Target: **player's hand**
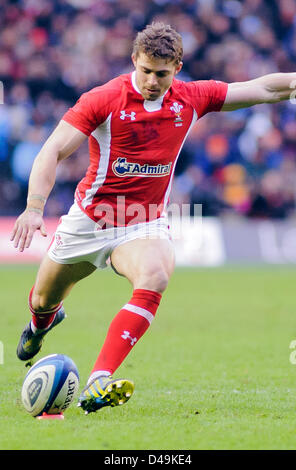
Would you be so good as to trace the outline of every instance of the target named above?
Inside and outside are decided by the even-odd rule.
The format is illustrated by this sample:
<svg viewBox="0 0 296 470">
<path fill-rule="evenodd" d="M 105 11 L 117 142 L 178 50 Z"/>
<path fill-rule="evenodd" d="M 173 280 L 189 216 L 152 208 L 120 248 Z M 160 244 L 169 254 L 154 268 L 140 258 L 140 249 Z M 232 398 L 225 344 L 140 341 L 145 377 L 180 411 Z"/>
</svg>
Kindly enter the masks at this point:
<svg viewBox="0 0 296 470">
<path fill-rule="evenodd" d="M 14 247 L 19 249 L 20 252 L 23 252 L 26 247 L 27 249 L 30 245 L 34 234 L 36 230 L 40 230 L 41 235 L 45 237 L 47 236 L 47 233 L 45 225 L 42 214 L 40 214 L 31 209 L 26 209 L 18 218 L 15 223 L 10 240 L 14 242 Z"/>
</svg>

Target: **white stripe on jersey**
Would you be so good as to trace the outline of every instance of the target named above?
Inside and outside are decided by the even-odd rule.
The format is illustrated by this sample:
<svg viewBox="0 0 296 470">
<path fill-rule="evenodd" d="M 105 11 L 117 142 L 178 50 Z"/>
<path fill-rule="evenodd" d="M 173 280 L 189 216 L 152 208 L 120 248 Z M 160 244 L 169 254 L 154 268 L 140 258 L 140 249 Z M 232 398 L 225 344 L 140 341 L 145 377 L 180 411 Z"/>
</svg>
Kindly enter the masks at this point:
<svg viewBox="0 0 296 470">
<path fill-rule="evenodd" d="M 174 175 L 176 163 L 177 163 L 180 153 L 189 133 L 194 125 L 198 118 L 197 112 L 196 112 L 194 108 L 193 113 L 193 115 L 191 123 L 186 134 L 180 147 L 176 158 L 174 163 L 173 170 L 172 168 L 170 179 L 164 198 L 163 210 L 161 215 L 165 214 L 166 212 L 168 201 L 171 190 L 172 183 Z"/>
<path fill-rule="evenodd" d="M 135 313 L 143 317 L 151 324 L 154 318 L 153 314 L 144 308 L 138 307 L 129 303 L 124 305 L 123 309 L 127 310 L 133 313 Z"/>
<path fill-rule="evenodd" d="M 106 178 L 109 162 L 110 157 L 111 139 L 111 123 L 112 111 L 105 121 L 93 131 L 91 135 L 96 139 L 99 145 L 100 149 L 100 158 L 98 167 L 96 177 L 92 184 L 90 188 L 86 190 L 84 198 L 81 203 L 83 208 L 86 209 L 86 207 L 92 203 L 93 198 L 100 187 L 103 185 Z"/>
</svg>

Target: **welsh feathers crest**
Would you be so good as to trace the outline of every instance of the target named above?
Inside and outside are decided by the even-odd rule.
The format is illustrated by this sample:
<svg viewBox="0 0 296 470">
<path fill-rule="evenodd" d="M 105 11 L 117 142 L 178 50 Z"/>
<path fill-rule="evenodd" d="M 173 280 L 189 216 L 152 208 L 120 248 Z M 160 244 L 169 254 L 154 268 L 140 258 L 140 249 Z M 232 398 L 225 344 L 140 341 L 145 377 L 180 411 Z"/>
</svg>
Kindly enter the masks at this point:
<svg viewBox="0 0 296 470">
<path fill-rule="evenodd" d="M 172 107 L 171 105 L 170 109 L 171 111 L 177 114 L 180 114 L 181 110 L 183 109 L 183 105 L 180 104 L 176 102 L 174 102 Z"/>
<path fill-rule="evenodd" d="M 179 104 L 178 102 L 174 102 L 170 109 L 174 114 L 175 118 L 174 121 L 175 127 L 181 127 L 183 124 L 183 120 L 181 116 L 183 105 Z"/>
</svg>

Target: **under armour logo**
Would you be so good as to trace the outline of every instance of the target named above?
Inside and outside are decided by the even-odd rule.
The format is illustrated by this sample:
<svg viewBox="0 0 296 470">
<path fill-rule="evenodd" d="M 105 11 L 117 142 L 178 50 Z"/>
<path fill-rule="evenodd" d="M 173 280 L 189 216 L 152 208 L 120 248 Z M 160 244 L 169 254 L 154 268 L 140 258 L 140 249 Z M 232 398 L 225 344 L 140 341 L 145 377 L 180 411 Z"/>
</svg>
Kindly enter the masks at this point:
<svg viewBox="0 0 296 470">
<path fill-rule="evenodd" d="M 136 119 L 136 113 L 132 111 L 131 112 L 130 114 L 126 113 L 125 110 L 123 110 L 119 113 L 121 113 L 120 119 L 125 120 L 126 117 L 133 121 L 134 120 Z"/>
<path fill-rule="evenodd" d="M 123 331 L 123 334 L 120 336 L 124 339 L 129 339 L 130 341 L 131 346 L 132 346 L 136 343 L 137 339 L 136 337 L 132 338 L 129 331 Z"/>
</svg>

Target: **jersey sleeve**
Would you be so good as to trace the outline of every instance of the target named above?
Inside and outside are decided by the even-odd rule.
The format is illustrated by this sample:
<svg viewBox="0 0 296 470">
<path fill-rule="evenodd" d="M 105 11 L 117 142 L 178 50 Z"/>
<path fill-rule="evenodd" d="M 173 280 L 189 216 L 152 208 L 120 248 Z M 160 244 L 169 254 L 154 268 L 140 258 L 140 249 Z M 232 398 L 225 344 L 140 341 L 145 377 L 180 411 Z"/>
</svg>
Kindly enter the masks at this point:
<svg viewBox="0 0 296 470">
<path fill-rule="evenodd" d="M 203 80 L 190 82 L 185 83 L 187 93 L 190 97 L 191 103 L 197 113 L 199 118 L 207 113 L 215 111 L 220 111 L 224 103 L 226 96 L 228 88 L 228 84 L 224 82 L 220 81 L 210 80 Z"/>
<path fill-rule="evenodd" d="M 107 98 L 106 93 L 103 87 L 97 87 L 81 95 L 76 104 L 72 107 L 63 115 L 62 119 L 69 123 L 88 136 L 106 119 L 107 115 Z"/>
<path fill-rule="evenodd" d="M 63 116 L 62 119 L 72 125 L 79 130 L 88 136 L 89 136 L 94 129 L 98 126 L 89 98 L 88 93 L 84 93 L 78 100 L 75 105 L 68 110 Z"/>
</svg>

